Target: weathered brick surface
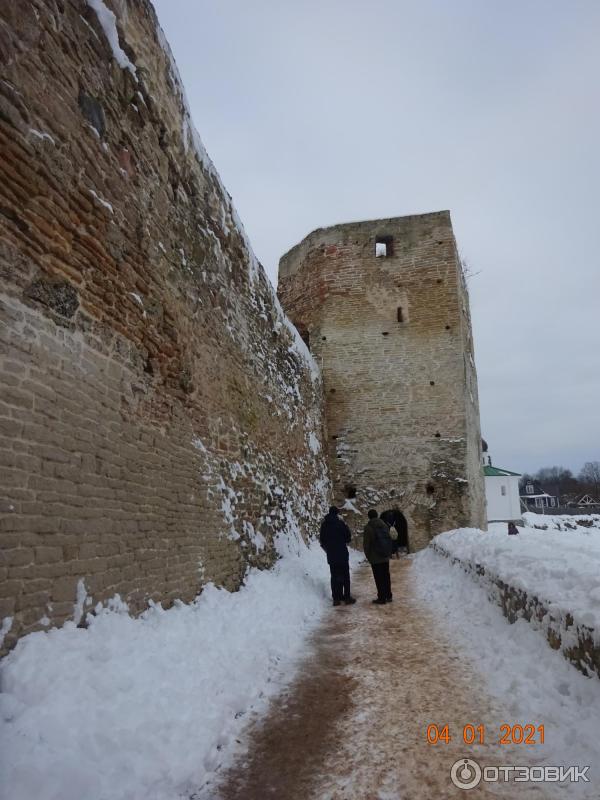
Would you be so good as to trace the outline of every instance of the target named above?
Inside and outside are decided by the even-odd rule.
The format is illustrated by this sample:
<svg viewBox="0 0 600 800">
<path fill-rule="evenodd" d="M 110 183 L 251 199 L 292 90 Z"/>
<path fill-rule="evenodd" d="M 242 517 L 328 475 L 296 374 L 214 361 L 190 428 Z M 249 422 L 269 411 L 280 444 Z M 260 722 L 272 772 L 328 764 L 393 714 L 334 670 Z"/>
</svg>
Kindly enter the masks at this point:
<svg viewBox="0 0 600 800">
<path fill-rule="evenodd" d="M 411 548 L 424 548 L 435 533 L 465 525 L 485 526 L 483 477 L 480 462 L 481 445 L 476 375 L 467 294 L 448 212 L 349 224 L 316 230 L 280 259 L 279 296 L 288 315 L 310 338 L 310 347 L 323 373 L 328 437 L 328 454 L 336 502 L 341 505 L 356 490 L 352 503 L 359 509 L 361 524 L 368 506 L 376 506 L 380 511 L 398 505 L 408 518 Z M 392 246 L 386 257 L 376 257 L 376 239 L 392 238 Z"/>
<path fill-rule="evenodd" d="M 138 612 L 151 600 L 191 599 L 209 579 L 233 589 L 239 585 L 249 564 L 267 565 L 273 561 L 273 535 L 284 530 L 313 531 L 327 494 L 326 466 L 321 454 L 321 387 L 285 323 L 262 269 L 255 261 L 217 174 L 201 147 L 194 144 L 178 78 L 158 30 L 154 10 L 146 0 L 109 3 L 117 13 L 120 44 L 136 71 L 118 66 L 95 14 L 83 0 L 12 2 L 1 0 L 0 163 L 0 534 L 2 538 L 0 614 L 14 617 L 5 645 L 46 622 L 60 623 L 73 614 L 77 583 L 82 579 L 95 604 L 119 593 Z"/>
</svg>

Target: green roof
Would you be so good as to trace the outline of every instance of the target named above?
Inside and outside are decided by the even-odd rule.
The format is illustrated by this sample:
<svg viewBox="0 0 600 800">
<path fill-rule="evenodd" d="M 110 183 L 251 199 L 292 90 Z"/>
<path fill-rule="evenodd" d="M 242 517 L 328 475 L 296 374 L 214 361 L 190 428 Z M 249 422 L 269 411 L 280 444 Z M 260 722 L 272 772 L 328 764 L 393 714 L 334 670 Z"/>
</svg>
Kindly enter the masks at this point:
<svg viewBox="0 0 600 800">
<path fill-rule="evenodd" d="M 496 467 L 488 465 L 484 465 L 483 469 L 485 476 L 495 476 L 499 477 L 506 476 L 520 476 L 521 474 L 510 471 Z"/>
</svg>

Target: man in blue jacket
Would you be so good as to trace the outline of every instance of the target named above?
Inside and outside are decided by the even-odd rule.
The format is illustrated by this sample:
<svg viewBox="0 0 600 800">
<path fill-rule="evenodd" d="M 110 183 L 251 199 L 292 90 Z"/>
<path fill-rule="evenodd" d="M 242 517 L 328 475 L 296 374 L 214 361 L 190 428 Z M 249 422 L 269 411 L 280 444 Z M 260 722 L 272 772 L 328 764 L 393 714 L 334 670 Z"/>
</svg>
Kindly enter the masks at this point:
<svg viewBox="0 0 600 800">
<path fill-rule="evenodd" d="M 351 532 L 345 522 L 338 517 L 338 507 L 331 506 L 328 513 L 323 519 L 320 529 L 320 544 L 326 553 L 331 575 L 331 589 L 334 606 L 339 606 L 343 600 L 347 605 L 357 602 L 350 594 L 349 554 L 347 545 L 351 542 Z"/>
</svg>

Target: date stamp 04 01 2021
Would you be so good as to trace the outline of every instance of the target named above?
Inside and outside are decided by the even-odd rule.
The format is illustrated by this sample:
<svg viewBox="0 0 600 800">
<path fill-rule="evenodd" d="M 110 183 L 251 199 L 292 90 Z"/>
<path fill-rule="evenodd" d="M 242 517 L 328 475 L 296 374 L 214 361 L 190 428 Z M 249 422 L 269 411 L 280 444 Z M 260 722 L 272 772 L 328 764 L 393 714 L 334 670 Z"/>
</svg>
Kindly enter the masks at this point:
<svg viewBox="0 0 600 800">
<path fill-rule="evenodd" d="M 490 737 L 495 744 L 506 745 L 535 745 L 544 744 L 544 725 L 523 724 L 525 725 L 516 724 L 512 725 L 503 724 Z M 465 745 L 484 745 L 488 740 L 488 733 L 484 725 L 465 724 L 462 729 L 462 739 Z M 426 728 L 426 738 L 429 745 L 448 744 L 453 738 L 448 724 L 440 726 L 432 723 Z"/>
</svg>

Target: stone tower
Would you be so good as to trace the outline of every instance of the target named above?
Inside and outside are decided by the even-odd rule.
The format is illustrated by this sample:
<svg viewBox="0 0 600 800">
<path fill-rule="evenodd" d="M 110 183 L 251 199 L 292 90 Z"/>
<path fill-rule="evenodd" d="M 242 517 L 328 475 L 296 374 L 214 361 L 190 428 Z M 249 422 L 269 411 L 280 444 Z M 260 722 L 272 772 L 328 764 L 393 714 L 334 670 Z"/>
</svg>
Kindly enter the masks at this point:
<svg viewBox="0 0 600 800">
<path fill-rule="evenodd" d="M 279 267 L 279 298 L 322 369 L 325 395 L 328 455 L 336 503 L 350 511 L 350 522 L 357 528 L 371 505 L 381 511 L 398 506 L 407 517 L 411 550 L 422 548 L 439 532 L 461 526 L 486 527 L 477 384 L 467 291 L 448 211 L 340 225 L 314 231 L 282 257 Z"/>
</svg>

